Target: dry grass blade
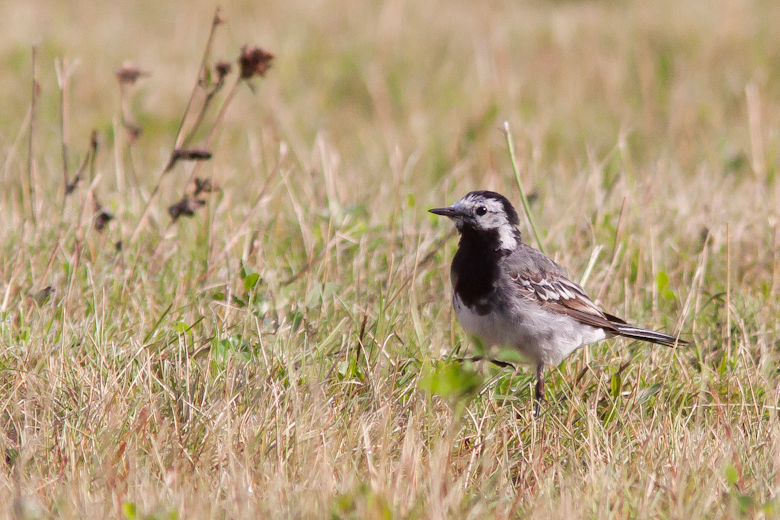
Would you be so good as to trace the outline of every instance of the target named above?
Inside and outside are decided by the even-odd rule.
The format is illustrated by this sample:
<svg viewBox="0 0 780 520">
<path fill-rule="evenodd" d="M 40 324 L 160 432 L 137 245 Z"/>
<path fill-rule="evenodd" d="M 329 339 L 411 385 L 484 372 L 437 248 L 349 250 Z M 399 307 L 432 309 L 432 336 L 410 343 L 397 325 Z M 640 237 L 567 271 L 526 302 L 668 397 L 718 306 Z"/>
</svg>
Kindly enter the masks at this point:
<svg viewBox="0 0 780 520">
<path fill-rule="evenodd" d="M 37 208 L 36 199 L 37 177 L 37 166 L 35 158 L 35 142 L 36 122 L 38 99 L 40 92 L 40 85 L 38 81 L 38 44 L 32 46 L 32 82 L 30 108 L 30 116 L 28 140 L 28 151 L 27 174 L 28 192 L 31 220 L 37 224 Z"/>
</svg>

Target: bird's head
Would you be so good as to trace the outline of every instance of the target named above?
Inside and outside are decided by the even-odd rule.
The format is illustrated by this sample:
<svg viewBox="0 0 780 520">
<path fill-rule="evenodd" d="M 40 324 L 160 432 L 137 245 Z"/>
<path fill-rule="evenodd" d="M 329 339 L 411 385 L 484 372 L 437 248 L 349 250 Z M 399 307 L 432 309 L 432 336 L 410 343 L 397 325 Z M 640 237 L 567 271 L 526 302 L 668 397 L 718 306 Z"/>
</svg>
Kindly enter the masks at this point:
<svg viewBox="0 0 780 520">
<path fill-rule="evenodd" d="M 478 234 L 495 234 L 500 241 L 501 249 L 513 249 L 519 239 L 519 233 L 516 227 L 519 223 L 518 214 L 508 199 L 497 193 L 490 191 L 474 191 L 469 193 L 449 207 L 430 209 L 431 213 L 448 217 L 454 222 L 459 232 L 462 233 L 467 230 L 476 232 Z"/>
</svg>

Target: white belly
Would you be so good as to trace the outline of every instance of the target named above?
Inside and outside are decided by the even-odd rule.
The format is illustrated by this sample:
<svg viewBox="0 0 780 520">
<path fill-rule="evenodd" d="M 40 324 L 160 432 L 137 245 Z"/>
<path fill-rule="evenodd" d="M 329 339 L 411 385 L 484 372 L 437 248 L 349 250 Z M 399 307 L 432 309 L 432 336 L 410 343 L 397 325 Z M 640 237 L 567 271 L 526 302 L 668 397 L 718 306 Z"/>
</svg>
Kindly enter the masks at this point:
<svg viewBox="0 0 780 520">
<path fill-rule="evenodd" d="M 472 311 L 457 298 L 453 296 L 453 305 L 460 324 L 467 333 L 481 339 L 487 347 L 510 347 L 516 349 L 532 364 L 557 365 L 575 350 L 583 346 L 607 338 L 604 330 L 582 324 L 570 317 L 544 310 L 533 302 L 520 301 L 513 308 L 503 312 L 493 312 L 482 316 Z"/>
</svg>

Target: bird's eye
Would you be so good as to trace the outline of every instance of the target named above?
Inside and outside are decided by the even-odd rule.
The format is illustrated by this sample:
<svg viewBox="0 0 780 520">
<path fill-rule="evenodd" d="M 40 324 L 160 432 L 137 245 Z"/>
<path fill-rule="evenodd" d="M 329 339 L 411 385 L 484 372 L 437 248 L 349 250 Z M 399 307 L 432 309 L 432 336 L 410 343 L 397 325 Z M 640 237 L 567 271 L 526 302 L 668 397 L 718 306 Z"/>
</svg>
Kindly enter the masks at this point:
<svg viewBox="0 0 780 520">
<path fill-rule="evenodd" d="M 484 206 L 480 206 L 476 209 L 476 213 L 478 216 L 482 216 L 486 214 L 487 212 L 487 208 Z"/>
</svg>

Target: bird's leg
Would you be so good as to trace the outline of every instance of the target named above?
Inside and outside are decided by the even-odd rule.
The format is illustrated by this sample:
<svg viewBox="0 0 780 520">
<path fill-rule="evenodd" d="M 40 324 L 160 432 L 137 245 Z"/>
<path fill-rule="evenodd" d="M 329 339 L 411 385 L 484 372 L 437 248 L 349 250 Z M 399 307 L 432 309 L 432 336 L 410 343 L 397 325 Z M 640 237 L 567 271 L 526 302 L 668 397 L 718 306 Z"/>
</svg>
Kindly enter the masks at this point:
<svg viewBox="0 0 780 520">
<path fill-rule="evenodd" d="M 544 398 L 544 389 L 545 381 L 544 368 L 544 364 L 540 362 L 536 368 L 536 375 L 537 377 L 535 389 L 535 408 L 534 417 L 538 418 L 540 414 L 540 406 L 541 402 Z"/>
</svg>

